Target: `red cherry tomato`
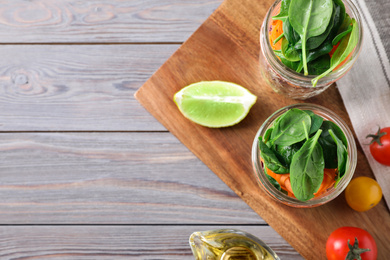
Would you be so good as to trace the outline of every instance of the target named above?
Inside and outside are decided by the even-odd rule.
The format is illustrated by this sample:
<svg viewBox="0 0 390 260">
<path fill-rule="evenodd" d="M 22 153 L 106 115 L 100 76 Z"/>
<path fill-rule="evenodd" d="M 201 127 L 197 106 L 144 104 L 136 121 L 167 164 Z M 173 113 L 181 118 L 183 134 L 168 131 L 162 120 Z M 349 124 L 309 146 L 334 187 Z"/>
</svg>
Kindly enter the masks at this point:
<svg viewBox="0 0 390 260">
<path fill-rule="evenodd" d="M 390 127 L 386 127 L 386 128 L 379 129 L 377 133 L 375 134 L 371 134 L 367 136 L 373 138 L 370 144 L 370 151 L 374 159 L 380 163 L 385 165 L 390 166 Z"/>
<path fill-rule="evenodd" d="M 377 260 L 377 246 L 375 241 L 373 237 L 365 230 L 360 228 L 354 227 L 341 227 L 332 232 L 327 241 L 326 246 L 326 252 L 328 260 L 345 260 L 360 259 L 358 257 L 360 254 L 361 260 Z"/>
</svg>

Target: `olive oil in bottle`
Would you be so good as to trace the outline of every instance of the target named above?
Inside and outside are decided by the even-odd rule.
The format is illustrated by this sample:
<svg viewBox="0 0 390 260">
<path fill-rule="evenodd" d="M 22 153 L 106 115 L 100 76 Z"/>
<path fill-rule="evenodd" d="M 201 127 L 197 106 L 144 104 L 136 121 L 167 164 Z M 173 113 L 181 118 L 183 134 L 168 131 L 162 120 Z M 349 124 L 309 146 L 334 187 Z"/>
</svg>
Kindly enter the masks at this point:
<svg viewBox="0 0 390 260">
<path fill-rule="evenodd" d="M 261 240 L 250 234 L 242 231 L 230 229 L 222 229 L 218 230 L 214 230 L 198 232 L 195 232 L 191 235 L 189 240 L 191 248 L 196 260 L 280 260 L 278 256 Z"/>
</svg>

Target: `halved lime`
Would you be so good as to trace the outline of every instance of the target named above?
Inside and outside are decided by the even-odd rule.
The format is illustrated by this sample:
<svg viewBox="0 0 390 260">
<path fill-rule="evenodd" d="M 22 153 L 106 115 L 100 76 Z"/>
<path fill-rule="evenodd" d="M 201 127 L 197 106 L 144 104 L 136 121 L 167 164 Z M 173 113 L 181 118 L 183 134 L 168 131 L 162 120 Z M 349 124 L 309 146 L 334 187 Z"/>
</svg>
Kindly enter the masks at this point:
<svg viewBox="0 0 390 260">
<path fill-rule="evenodd" d="M 251 93 L 245 88 L 234 83 L 219 81 L 203 81 L 201 82 L 195 83 L 183 88 L 174 95 L 174 101 L 183 115 L 190 120 L 201 125 L 214 128 L 225 127 L 235 125 L 245 118 L 249 111 L 256 101 L 257 97 Z"/>
</svg>

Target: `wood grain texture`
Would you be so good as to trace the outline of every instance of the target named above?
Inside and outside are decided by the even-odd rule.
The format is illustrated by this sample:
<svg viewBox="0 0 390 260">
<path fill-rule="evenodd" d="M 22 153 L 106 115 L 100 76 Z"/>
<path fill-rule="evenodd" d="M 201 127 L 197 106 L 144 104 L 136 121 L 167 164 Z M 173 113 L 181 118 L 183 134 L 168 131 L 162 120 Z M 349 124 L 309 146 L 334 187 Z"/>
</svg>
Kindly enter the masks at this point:
<svg viewBox="0 0 390 260">
<path fill-rule="evenodd" d="M 103 43 L 170 42 L 184 42 L 196 29 L 220 4 L 223 0 L 201 0 L 197 1 L 187 0 L 166 0 L 162 1 L 148 0 L 133 0 L 129 1 L 113 0 L 92 0 L 88 1 L 66 0 L 53 1 L 49 0 L 37 0 L 33 1 L 14 0 L 10 1 L 2 1 L 0 8 L 0 33 L 1 43 Z"/>
<path fill-rule="evenodd" d="M 194 260 L 188 241 L 189 237 L 193 232 L 225 228 L 227 226 L 155 226 L 34 226 L 0 227 L 0 233 L 3 238 L 0 242 L 0 259 L 6 259 L 128 259 L 189 259 Z M 274 249 L 281 258 L 295 260 L 302 259 L 277 233 L 267 226 L 242 226 L 236 225 L 227 228 L 243 230 L 257 236 Z"/>
<path fill-rule="evenodd" d="M 341 226 L 356 226 L 365 228 L 375 237 L 379 248 L 379 259 L 386 259 L 386 253 L 390 251 L 388 243 L 390 234 L 384 230 L 390 230 L 390 215 L 383 201 L 376 208 L 364 213 L 357 213 L 348 207 L 343 196 L 323 206 L 310 209 L 299 209 L 288 207 L 274 201 L 260 190 L 252 173 L 251 154 L 252 142 L 258 128 L 271 113 L 284 106 L 298 102 L 276 94 L 264 81 L 260 75 L 258 59 L 259 51 L 258 41 L 260 22 L 266 11 L 266 5 L 270 6 L 273 1 L 227 0 L 221 6 L 140 89 L 136 94 L 137 99 L 170 131 L 177 137 L 265 220 L 291 244 L 305 259 L 325 259 L 325 244 L 330 232 Z M 246 118 L 239 125 L 222 129 L 209 129 L 194 124 L 183 118 L 172 101 L 173 94 L 189 83 L 213 79 L 226 80 L 242 85 L 258 96 L 258 100 Z M 319 96 L 306 101 L 325 106 L 340 115 L 351 126 L 350 122 L 337 89 L 332 87 Z M 356 175 L 373 175 L 360 148 Z M 164 107 L 163 113 L 159 108 Z"/>
<path fill-rule="evenodd" d="M 149 114 L 145 110 L 134 98 L 134 93 L 172 54 L 181 45 L 25 45 L 12 45 L 0 47 L 0 114 L 0 131 L 155 131 L 165 131 L 164 127 Z"/>
<path fill-rule="evenodd" d="M 0 224 L 159 224 L 163 223 L 174 224 L 179 223 L 190 224 L 219 223 L 264 224 L 265 222 L 255 213 L 233 192 L 183 145 L 169 133 L 2 133 L 0 136 L 1 170 L 0 181 Z"/>
<path fill-rule="evenodd" d="M 296 251 L 255 213 L 229 188 L 135 101 L 133 94 L 196 29 L 223 0 L 129 0 L 99 0 L 89 1 L 67 0 L 2 1 L 0 8 L 0 133 L 0 197 L 0 259 L 193 259 L 187 240 L 192 231 L 230 227 L 245 230 L 263 239 L 284 259 L 302 259 Z M 163 133 L 141 133 L 144 131 L 158 131 Z M 246 226 L 231 226 L 239 223 Z"/>
</svg>

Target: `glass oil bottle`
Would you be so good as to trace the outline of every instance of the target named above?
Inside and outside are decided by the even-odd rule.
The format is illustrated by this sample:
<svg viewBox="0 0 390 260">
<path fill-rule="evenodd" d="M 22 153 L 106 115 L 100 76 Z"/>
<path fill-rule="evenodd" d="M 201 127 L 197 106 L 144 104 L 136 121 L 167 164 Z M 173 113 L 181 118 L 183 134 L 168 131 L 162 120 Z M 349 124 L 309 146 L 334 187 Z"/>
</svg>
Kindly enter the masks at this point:
<svg viewBox="0 0 390 260">
<path fill-rule="evenodd" d="M 199 232 L 194 232 L 190 237 L 189 241 L 191 248 L 196 260 L 280 260 L 280 259 L 271 248 L 266 245 L 263 241 L 252 235 L 243 231 L 231 229 L 220 229 L 216 230 L 212 230 Z"/>
</svg>

